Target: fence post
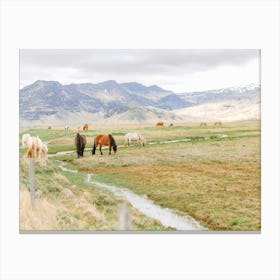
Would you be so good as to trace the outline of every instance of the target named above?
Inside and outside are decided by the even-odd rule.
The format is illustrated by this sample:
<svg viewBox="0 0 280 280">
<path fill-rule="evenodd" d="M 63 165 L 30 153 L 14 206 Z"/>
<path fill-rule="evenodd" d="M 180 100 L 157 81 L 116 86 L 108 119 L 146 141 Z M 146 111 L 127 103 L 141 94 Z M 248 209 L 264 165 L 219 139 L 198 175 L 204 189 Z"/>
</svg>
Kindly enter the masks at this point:
<svg viewBox="0 0 280 280">
<path fill-rule="evenodd" d="M 131 215 L 128 206 L 126 202 L 124 202 L 119 206 L 118 217 L 118 229 L 121 230 L 131 230 Z"/>
<path fill-rule="evenodd" d="M 31 204 L 32 210 L 35 210 L 35 185 L 34 187 L 35 182 L 34 177 L 35 177 L 34 166 L 34 158 L 30 157 L 32 158 L 29 158 L 29 174 L 30 188 L 30 192 Z"/>
</svg>

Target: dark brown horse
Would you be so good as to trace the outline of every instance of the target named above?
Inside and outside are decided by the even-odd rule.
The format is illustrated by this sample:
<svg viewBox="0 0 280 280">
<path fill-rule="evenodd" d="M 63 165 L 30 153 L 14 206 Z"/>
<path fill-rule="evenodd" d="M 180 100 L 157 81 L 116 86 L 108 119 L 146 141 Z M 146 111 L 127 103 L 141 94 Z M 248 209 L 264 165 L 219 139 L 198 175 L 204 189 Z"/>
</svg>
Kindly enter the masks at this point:
<svg viewBox="0 0 280 280">
<path fill-rule="evenodd" d="M 82 134 L 77 133 L 75 138 L 75 142 L 77 154 L 78 159 L 79 157 L 83 157 L 84 149 L 86 145 L 86 139 L 85 135 L 80 135 Z"/>
<path fill-rule="evenodd" d="M 117 147 L 116 142 L 114 138 L 111 134 L 105 135 L 100 135 L 102 134 L 98 135 L 97 135 L 94 140 L 94 143 L 92 151 L 92 155 L 94 155 L 97 147 L 98 147 L 99 144 L 100 154 L 103 155 L 102 150 L 102 145 L 109 146 L 109 155 L 111 155 L 111 149 L 113 146 L 114 153 L 115 155 L 117 151 Z"/>
</svg>

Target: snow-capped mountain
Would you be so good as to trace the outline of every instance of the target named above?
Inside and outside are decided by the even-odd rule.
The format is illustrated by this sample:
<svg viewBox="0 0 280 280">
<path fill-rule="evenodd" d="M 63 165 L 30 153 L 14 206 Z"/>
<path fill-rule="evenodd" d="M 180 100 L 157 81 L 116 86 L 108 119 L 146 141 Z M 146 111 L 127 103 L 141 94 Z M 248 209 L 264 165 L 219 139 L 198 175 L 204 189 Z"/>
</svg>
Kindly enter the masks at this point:
<svg viewBox="0 0 280 280">
<path fill-rule="evenodd" d="M 254 84 L 252 84 L 242 87 L 234 87 L 224 88 L 205 91 L 197 92 L 178 93 L 179 97 L 183 99 L 196 105 L 207 103 L 217 102 L 229 100 L 235 100 L 237 101 L 247 99 L 245 100 L 259 99 L 260 97 L 260 86 L 258 86 Z"/>
<path fill-rule="evenodd" d="M 121 83 L 111 80 L 95 84 L 89 83 L 63 85 L 56 81 L 45 81 L 39 80 L 32 84 L 21 89 L 19 93 L 19 101 L 20 119 L 22 124 L 46 124 L 50 123 L 54 124 L 62 125 L 66 123 L 75 124 L 79 124 L 84 121 L 91 123 L 99 122 L 104 123 L 114 123 L 118 122 L 123 123 L 147 123 L 159 120 L 178 122 L 205 119 L 215 119 L 219 118 L 229 120 L 233 117 L 240 116 L 241 119 L 256 119 L 260 118 L 259 114 L 260 90 L 260 86 L 252 85 L 197 92 L 177 93 L 161 88 L 156 85 L 150 86 L 146 86 L 135 82 L 125 83 Z M 233 113 L 244 107 L 244 109 L 241 114 Z M 225 108 L 233 108 L 231 111 Z M 223 111 L 223 115 L 218 113 Z"/>
</svg>

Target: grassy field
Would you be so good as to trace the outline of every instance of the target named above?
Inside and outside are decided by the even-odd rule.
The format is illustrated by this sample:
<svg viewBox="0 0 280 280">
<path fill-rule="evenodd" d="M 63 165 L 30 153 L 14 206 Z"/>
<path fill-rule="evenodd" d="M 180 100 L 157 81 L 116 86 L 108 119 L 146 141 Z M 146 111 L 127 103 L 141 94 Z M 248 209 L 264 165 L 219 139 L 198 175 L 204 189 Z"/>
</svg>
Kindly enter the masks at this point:
<svg viewBox="0 0 280 280">
<path fill-rule="evenodd" d="M 137 194 L 146 195 L 158 205 L 174 209 L 192 216 L 204 226 L 213 230 L 260 230 L 261 226 L 260 219 L 261 209 L 260 190 L 260 122 L 240 122 L 238 123 L 227 123 L 220 126 L 211 126 L 201 127 L 196 124 L 183 124 L 172 127 L 160 127 L 140 125 L 128 126 L 95 127 L 84 133 L 87 137 L 87 147 L 91 148 L 93 144 L 93 137 L 100 133 L 113 133 L 119 146 L 123 145 L 124 135 L 128 132 L 137 131 L 145 137 L 148 144 L 144 147 L 120 147 L 116 156 L 108 156 L 108 151 L 104 149 L 104 155 L 97 154 L 93 157 L 90 150 L 85 152 L 85 158 L 77 159 L 75 153 L 51 157 L 45 167 L 37 166 L 38 199 L 42 200 L 41 204 L 48 208 L 50 204 L 55 214 L 50 218 L 52 226 L 57 229 L 111 229 L 116 228 L 116 213 L 119 200 L 110 193 L 87 186 L 82 175 L 86 173 L 94 173 L 98 181 L 112 184 L 130 189 Z M 37 128 L 24 131 L 38 137 L 44 141 L 48 141 L 49 153 L 53 153 L 75 149 L 74 145 L 75 129 L 66 132 L 61 128 L 56 128 L 49 130 L 45 128 Z M 157 222 L 146 217 L 134 209 L 133 229 L 162 230 L 166 229 Z M 21 175 L 21 203 L 27 192 L 26 166 L 23 156 L 24 150 L 20 149 Z M 69 174 L 58 169 L 55 163 L 56 159 L 67 162 L 69 166 L 82 171 L 78 174 Z M 91 196 L 87 206 L 96 214 L 96 218 L 89 214 L 85 215 L 85 209 L 79 203 L 83 204 Z M 25 223 L 31 219 L 21 215 L 21 222 L 22 228 L 29 227 Z M 52 171 L 52 183 L 44 179 Z M 166 141 L 183 140 L 188 142 L 180 142 L 160 143 Z M 70 193 L 64 189 L 70 190 L 74 196 L 60 193 Z M 62 190 L 58 188 L 59 184 L 63 186 Z"/>
</svg>

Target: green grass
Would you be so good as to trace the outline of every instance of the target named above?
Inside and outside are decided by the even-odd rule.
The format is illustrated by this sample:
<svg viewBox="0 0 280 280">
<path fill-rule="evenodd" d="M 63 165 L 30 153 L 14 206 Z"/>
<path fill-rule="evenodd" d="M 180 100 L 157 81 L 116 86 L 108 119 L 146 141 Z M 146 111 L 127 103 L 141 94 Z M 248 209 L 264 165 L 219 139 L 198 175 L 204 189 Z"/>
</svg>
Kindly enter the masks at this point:
<svg viewBox="0 0 280 280">
<path fill-rule="evenodd" d="M 46 165 L 40 165 L 37 161 L 35 167 L 35 178 L 36 202 L 37 208 L 41 211 L 30 211 L 30 202 L 25 190 L 29 191 L 28 162 L 24 159 L 20 159 L 20 230 L 114 230 L 118 229 L 118 209 L 123 200 L 114 196 L 109 192 L 98 189 L 85 182 L 85 173 L 75 173 L 63 172 L 56 166 L 55 162 L 50 162 Z M 128 205 L 132 216 L 132 228 L 135 230 L 172 230 L 172 228 L 167 228 L 163 226 L 157 221 L 147 217 Z M 49 213 L 53 213 L 53 208 L 55 210 L 52 217 Z"/>
<path fill-rule="evenodd" d="M 86 151 L 84 159 L 76 159 L 76 153 L 57 156 L 48 160 L 60 159 L 83 172 L 88 172 L 96 174 L 96 178 L 100 181 L 128 188 L 139 194 L 145 194 L 159 205 L 171 208 L 190 215 L 207 227 L 214 230 L 260 230 L 260 122 L 239 122 L 241 123 L 224 124 L 218 127 L 214 126 L 201 127 L 197 125 L 166 127 L 144 126 L 107 127 L 91 130 L 85 133 L 88 140 L 87 147 L 91 148 L 94 135 L 101 133 L 112 133 L 120 146 L 124 141 L 123 135 L 128 132 L 137 131 L 145 137 L 148 143 L 153 141 L 157 144 L 138 147 L 119 148 L 116 156 L 108 156 L 108 150 L 104 150 L 104 156 L 99 155 L 99 150 L 95 156 L 91 156 L 91 151 Z M 43 140 L 48 139 L 52 140 L 48 145 L 50 153 L 75 149 L 73 144 L 75 133 L 71 132 L 67 135 L 61 130 L 34 130 Z M 80 175 L 62 173 L 68 180 L 80 188 L 91 188 L 80 181 Z M 108 215 L 114 212 L 112 207 L 106 212 L 102 207 L 108 206 L 104 198 L 95 200 L 98 211 L 105 211 Z M 183 139 L 188 138 L 192 141 L 164 144 L 158 144 L 162 141 Z M 111 195 L 110 206 L 117 199 Z M 147 224 L 143 223 L 138 228 L 148 228 Z M 226 134 L 228 138 L 218 138 L 222 134 Z M 48 183 L 42 179 L 42 185 Z"/>
</svg>

